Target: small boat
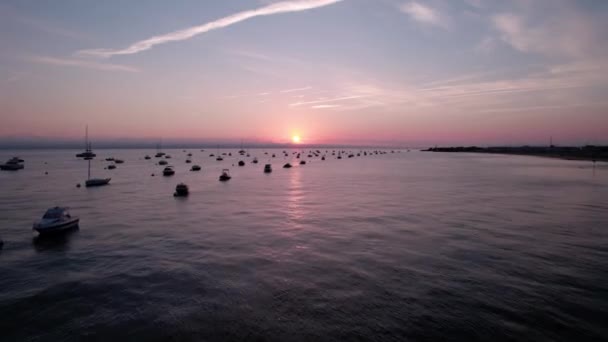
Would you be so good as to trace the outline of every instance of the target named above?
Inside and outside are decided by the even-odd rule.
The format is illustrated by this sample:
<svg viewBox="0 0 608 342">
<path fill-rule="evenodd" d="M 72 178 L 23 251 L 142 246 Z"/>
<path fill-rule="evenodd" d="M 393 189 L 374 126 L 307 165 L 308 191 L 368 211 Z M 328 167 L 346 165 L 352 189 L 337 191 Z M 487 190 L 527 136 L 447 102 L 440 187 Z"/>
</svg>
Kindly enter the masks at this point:
<svg viewBox="0 0 608 342">
<path fill-rule="evenodd" d="M 293 166 L 289 163 L 285 163 L 287 164 L 284 164 L 283 168 L 290 168 Z"/>
<path fill-rule="evenodd" d="M 188 159 L 187 158 L 186 163 L 191 163 L 191 161 L 192 160 Z"/>
<path fill-rule="evenodd" d="M 60 232 L 68 230 L 77 227 L 80 219 L 76 216 L 71 216 L 67 208 L 63 207 L 55 207 L 47 210 L 43 216 L 42 219 L 33 224 L 33 230 L 37 231 L 40 234 L 47 234 Z"/>
<path fill-rule="evenodd" d="M 19 161 L 20 159 L 16 157 L 14 157 L 10 159 L 4 164 L 0 164 L 0 170 L 14 171 L 22 169 L 24 169 L 24 167 L 23 163 Z"/>
<path fill-rule="evenodd" d="M 160 160 L 158 163 L 158 165 L 166 165 L 169 163 L 165 160 Z"/>
<path fill-rule="evenodd" d="M 216 161 L 222 161 L 223 159 L 219 154 L 216 159 Z"/>
<path fill-rule="evenodd" d="M 191 171 L 200 171 L 201 169 L 202 168 L 198 165 L 194 165 L 191 167 Z"/>
<path fill-rule="evenodd" d="M 299 164 L 301 165 L 305 165 L 306 163 L 306 161 L 305 160 L 301 160 Z"/>
<path fill-rule="evenodd" d="M 123 164 L 124 162 L 125 161 L 120 159 L 116 159 L 113 161 L 117 164 Z"/>
<path fill-rule="evenodd" d="M 107 166 L 107 169 L 110 170 L 116 169 L 116 165 L 112 164 L 111 164 Z"/>
<path fill-rule="evenodd" d="M 88 187 L 95 187 L 108 185 L 111 179 L 112 178 L 91 178 L 90 175 L 90 167 L 91 163 L 89 158 L 88 167 L 88 178 L 85 182 L 85 186 Z"/>
<path fill-rule="evenodd" d="M 320 159 L 324 161 L 326 159 L 325 156 L 321 156 L 323 157 Z"/>
<path fill-rule="evenodd" d="M 164 168 L 163 172 L 163 176 L 171 176 L 175 174 L 175 172 L 171 166 L 167 166 L 169 167 Z"/>
<path fill-rule="evenodd" d="M 168 155 L 165 155 L 166 160 L 167 159 L 170 159 L 171 157 L 171 156 L 167 154 Z"/>
<path fill-rule="evenodd" d="M 219 180 L 222 181 L 227 181 L 231 179 L 231 176 L 229 174 L 229 169 L 224 169 L 223 168 L 222 173 L 219 177 Z"/>
<path fill-rule="evenodd" d="M 264 168 L 264 173 L 271 173 L 272 171 L 272 169 L 271 164 L 266 164 Z"/>
<path fill-rule="evenodd" d="M 245 162 L 241 160 L 238 162 L 238 166 L 245 166 Z"/>
<path fill-rule="evenodd" d="M 103 186 L 108 185 L 111 180 L 111 178 L 107 178 L 101 179 L 103 178 L 93 178 L 85 181 L 85 186 L 88 187 L 92 187 Z"/>
<path fill-rule="evenodd" d="M 111 157 L 104 159 L 107 161 L 114 161 L 115 159 Z"/>
<path fill-rule="evenodd" d="M 254 158 L 252 162 L 252 163 L 257 164 L 258 163 L 258 159 L 256 158 Z"/>
<path fill-rule="evenodd" d="M 189 194 L 189 189 L 187 185 L 183 183 L 181 183 L 177 185 L 175 190 L 174 197 L 187 197 Z"/>
<path fill-rule="evenodd" d="M 152 158 L 148 155 L 147 155 L 143 158 L 147 160 L 151 159 Z"/>
<path fill-rule="evenodd" d="M 192 156 L 192 153 L 188 153 L 187 156 L 190 157 Z"/>
<path fill-rule="evenodd" d="M 95 157 L 96 157 L 96 155 L 92 150 L 90 142 L 88 140 L 88 126 L 86 126 L 85 131 L 85 152 L 80 153 L 76 154 L 76 157 L 80 158 L 84 158 L 86 160 L 90 160 Z"/>
<path fill-rule="evenodd" d="M 155 154 L 155 158 L 160 158 L 164 156 L 165 154 L 163 152 L 159 152 Z"/>
</svg>

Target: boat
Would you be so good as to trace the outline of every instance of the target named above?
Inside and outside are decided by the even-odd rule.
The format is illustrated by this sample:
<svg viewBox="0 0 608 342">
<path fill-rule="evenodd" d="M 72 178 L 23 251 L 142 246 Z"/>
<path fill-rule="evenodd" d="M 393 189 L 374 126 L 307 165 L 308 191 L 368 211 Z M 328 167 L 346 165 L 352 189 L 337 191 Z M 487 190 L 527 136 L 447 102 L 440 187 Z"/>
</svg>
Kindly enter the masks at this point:
<svg viewBox="0 0 608 342">
<path fill-rule="evenodd" d="M 88 187 L 94 187 L 108 185 L 111 179 L 112 178 L 91 178 L 90 175 L 90 160 L 89 158 L 88 165 L 88 178 L 85 182 L 85 186 Z"/>
<path fill-rule="evenodd" d="M 194 165 L 191 167 L 191 171 L 200 171 L 201 169 L 202 168 L 198 165 Z"/>
<path fill-rule="evenodd" d="M 321 156 L 323 157 L 320 159 L 324 161 L 326 159 L 325 156 Z"/>
<path fill-rule="evenodd" d="M 4 164 L 0 164 L 0 170 L 13 171 L 24 169 L 24 167 L 23 163 L 19 161 L 20 159 L 16 157 L 14 157 L 10 159 Z"/>
<path fill-rule="evenodd" d="M 166 159 L 171 159 L 171 156 L 167 154 L 165 156 Z"/>
<path fill-rule="evenodd" d="M 91 144 L 88 140 L 88 124 L 85 129 L 85 151 L 81 153 L 76 154 L 76 157 L 80 158 L 84 158 L 85 160 L 89 160 L 97 156 L 96 155 L 92 150 L 91 145 Z"/>
<path fill-rule="evenodd" d="M 219 177 L 219 180 L 222 181 L 227 181 L 231 179 L 231 176 L 229 174 L 229 169 L 224 169 L 223 168 L 222 173 Z"/>
<path fill-rule="evenodd" d="M 272 171 L 272 169 L 271 164 L 265 164 L 264 171 L 264 173 L 271 173 Z"/>
<path fill-rule="evenodd" d="M 116 169 L 116 165 L 112 164 L 111 164 L 107 166 L 107 169 L 112 170 L 112 169 Z"/>
<path fill-rule="evenodd" d="M 184 162 L 189 163 L 191 163 L 191 161 L 192 160 L 188 159 Z"/>
<path fill-rule="evenodd" d="M 116 159 L 113 161 L 117 164 L 123 164 L 124 162 L 125 161 L 120 159 Z"/>
<path fill-rule="evenodd" d="M 223 159 L 223 158 L 220 153 L 219 148 L 219 144 L 217 147 L 217 156 L 216 161 L 222 161 Z"/>
<path fill-rule="evenodd" d="M 115 159 L 111 157 L 104 159 L 107 161 L 114 161 Z"/>
<path fill-rule="evenodd" d="M 158 165 L 166 165 L 169 163 L 165 160 L 160 160 L 158 163 Z"/>
<path fill-rule="evenodd" d="M 293 166 L 289 163 L 285 163 L 287 164 L 284 164 L 283 168 L 290 168 Z"/>
<path fill-rule="evenodd" d="M 159 158 L 164 156 L 165 154 L 166 153 L 162 152 L 162 138 L 158 145 L 156 147 L 157 153 L 155 154 L 155 158 Z"/>
<path fill-rule="evenodd" d="M 238 166 L 245 166 L 245 162 L 241 160 L 238 162 Z"/>
<path fill-rule="evenodd" d="M 47 210 L 41 219 L 33 224 L 33 230 L 37 231 L 40 234 L 48 234 L 62 232 L 77 227 L 80 219 L 76 216 L 71 216 L 67 207 L 55 207 Z"/>
<path fill-rule="evenodd" d="M 148 155 L 147 155 L 143 158 L 147 160 L 151 159 L 152 158 Z"/>
<path fill-rule="evenodd" d="M 181 183 L 177 185 L 175 190 L 174 197 L 187 197 L 189 194 L 189 189 L 187 185 L 183 183 Z"/>
<path fill-rule="evenodd" d="M 305 160 L 301 160 L 299 164 L 301 165 L 305 165 L 306 163 L 306 161 Z"/>
<path fill-rule="evenodd" d="M 254 158 L 252 162 L 252 163 L 257 164 L 258 163 L 258 159 L 256 158 Z"/>
<path fill-rule="evenodd" d="M 163 176 L 171 176 L 175 174 L 175 172 L 171 166 L 167 166 L 163 171 Z"/>
<path fill-rule="evenodd" d="M 192 153 L 188 153 L 187 156 L 190 157 L 192 156 Z"/>
</svg>

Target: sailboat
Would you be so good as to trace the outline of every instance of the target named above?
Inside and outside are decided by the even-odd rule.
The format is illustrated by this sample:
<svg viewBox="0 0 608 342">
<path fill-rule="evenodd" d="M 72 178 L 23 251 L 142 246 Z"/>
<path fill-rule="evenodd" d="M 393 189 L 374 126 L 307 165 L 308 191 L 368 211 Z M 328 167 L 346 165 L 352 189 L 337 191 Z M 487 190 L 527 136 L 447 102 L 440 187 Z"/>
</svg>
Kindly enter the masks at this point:
<svg viewBox="0 0 608 342">
<path fill-rule="evenodd" d="M 243 148 L 243 141 L 241 138 L 241 144 L 240 149 L 238 153 L 242 155 L 246 153 L 246 152 Z"/>
<path fill-rule="evenodd" d="M 91 163 L 89 158 L 88 163 L 88 178 L 85 183 L 86 188 L 87 187 L 91 187 L 108 185 L 111 179 L 112 178 L 91 178 Z"/>
<path fill-rule="evenodd" d="M 157 152 L 155 156 L 157 158 L 159 158 L 165 155 L 164 151 L 163 153 L 162 150 L 162 139 L 161 141 L 156 147 Z"/>
<path fill-rule="evenodd" d="M 81 158 L 85 158 L 85 160 L 89 160 L 95 157 L 97 155 L 92 152 L 90 141 L 89 143 L 88 138 L 88 124 L 85 129 L 85 152 L 80 153 L 76 154 L 76 157 Z"/>
</svg>

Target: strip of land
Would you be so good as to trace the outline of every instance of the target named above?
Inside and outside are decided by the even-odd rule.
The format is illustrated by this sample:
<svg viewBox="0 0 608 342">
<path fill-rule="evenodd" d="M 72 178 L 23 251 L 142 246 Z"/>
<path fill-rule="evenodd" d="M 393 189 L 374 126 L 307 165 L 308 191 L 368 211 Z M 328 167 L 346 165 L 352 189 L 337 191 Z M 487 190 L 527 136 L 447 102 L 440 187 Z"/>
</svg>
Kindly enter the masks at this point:
<svg viewBox="0 0 608 342">
<path fill-rule="evenodd" d="M 601 146 L 587 145 L 582 147 L 566 146 L 531 146 L 509 147 L 479 147 L 475 146 L 461 147 L 437 147 L 429 148 L 422 151 L 429 152 L 455 152 L 478 153 L 506 154 L 515 155 L 523 155 L 547 157 L 558 158 L 572 160 L 578 160 L 601 161 L 608 162 L 608 146 Z"/>
</svg>

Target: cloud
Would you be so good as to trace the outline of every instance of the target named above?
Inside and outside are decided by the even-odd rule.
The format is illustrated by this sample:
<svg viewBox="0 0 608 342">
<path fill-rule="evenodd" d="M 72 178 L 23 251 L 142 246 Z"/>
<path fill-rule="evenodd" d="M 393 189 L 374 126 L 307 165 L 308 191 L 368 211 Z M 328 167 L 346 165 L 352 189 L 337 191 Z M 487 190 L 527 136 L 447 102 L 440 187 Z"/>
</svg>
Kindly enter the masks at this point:
<svg viewBox="0 0 608 342">
<path fill-rule="evenodd" d="M 329 109 L 341 107 L 341 105 L 334 104 L 334 105 L 327 104 L 324 104 L 320 105 L 314 105 L 310 107 L 313 109 Z"/>
<path fill-rule="evenodd" d="M 138 53 L 152 48 L 157 45 L 175 41 L 180 41 L 189 39 L 197 35 L 225 27 L 256 17 L 283 13 L 303 11 L 326 6 L 339 2 L 344 0 L 294 0 L 274 3 L 257 9 L 240 12 L 211 22 L 162 35 L 155 36 L 147 39 L 136 42 L 126 48 L 120 49 L 96 49 L 82 50 L 77 53 L 81 55 L 107 58 L 117 55 L 125 55 Z"/>
<path fill-rule="evenodd" d="M 280 91 L 280 93 L 290 93 L 295 92 L 304 91 L 312 89 L 312 87 L 308 86 L 307 87 L 297 88 L 292 89 L 288 89 Z"/>
<path fill-rule="evenodd" d="M 118 71 L 135 72 L 139 72 L 139 69 L 129 66 L 122 65 L 116 64 L 102 63 L 91 61 L 72 59 L 59 58 L 44 56 L 37 56 L 35 57 L 31 57 L 30 60 L 37 63 L 51 65 L 62 66 L 79 67 L 99 70 L 110 71 Z"/>
<path fill-rule="evenodd" d="M 494 28 L 499 34 L 499 39 L 520 52 L 542 54 L 550 57 L 587 58 L 601 54 L 605 56 L 607 53 L 605 35 L 597 16 L 585 12 L 571 4 L 557 1 L 553 2 L 540 2 L 544 5 L 540 8 L 527 8 L 520 13 L 511 12 L 503 13 L 491 17 L 491 21 Z M 607 20 L 606 16 L 602 16 L 602 20 Z M 539 13 L 543 14 L 542 18 Z"/>
<path fill-rule="evenodd" d="M 297 107 L 310 104 L 321 104 L 331 102 L 345 101 L 348 100 L 357 99 L 362 97 L 364 96 L 355 95 L 353 96 L 346 96 L 335 98 L 325 99 L 321 99 L 310 101 L 298 102 L 290 104 L 288 105 L 291 107 Z"/>
<path fill-rule="evenodd" d="M 410 2 L 404 4 L 400 6 L 400 10 L 404 13 L 409 15 L 413 19 L 424 24 L 427 24 L 446 28 L 447 24 L 445 18 L 436 10 L 426 5 L 416 2 Z"/>
</svg>

